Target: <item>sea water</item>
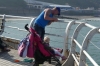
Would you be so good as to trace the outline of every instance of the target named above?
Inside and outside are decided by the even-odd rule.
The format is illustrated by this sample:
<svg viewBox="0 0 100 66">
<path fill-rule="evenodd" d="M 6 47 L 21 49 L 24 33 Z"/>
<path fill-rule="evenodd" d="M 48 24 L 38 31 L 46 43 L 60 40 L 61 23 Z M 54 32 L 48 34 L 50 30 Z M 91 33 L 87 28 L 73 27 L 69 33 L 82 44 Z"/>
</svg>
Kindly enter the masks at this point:
<svg viewBox="0 0 100 66">
<path fill-rule="evenodd" d="M 64 46 L 65 31 L 66 27 L 68 23 L 59 22 L 55 22 L 53 23 L 45 28 L 45 32 L 50 34 L 51 35 L 46 35 L 50 37 L 50 45 L 54 47 L 61 48 L 65 47 Z M 17 20 L 15 19 L 11 19 L 13 20 L 6 20 L 4 34 L 3 32 L 2 36 L 9 37 L 21 40 L 29 33 L 27 31 L 19 30 L 17 29 L 24 29 L 24 25 L 28 23 L 29 24 L 31 20 L 32 19 L 23 19 L 25 20 L 21 19 Z M 100 34 L 96 34 L 91 40 L 92 43 L 93 41 L 93 44 L 89 43 L 88 52 L 96 62 L 100 65 L 100 49 L 98 48 L 96 48 L 99 47 L 100 47 Z M 100 20 L 96 18 L 94 19 L 95 18 L 90 19 L 92 18 L 88 19 L 76 20 L 78 21 L 85 22 L 95 26 L 98 27 L 100 27 Z M 82 43 L 84 39 L 84 38 L 88 32 L 88 31 L 92 29 L 85 27 L 80 31 L 80 33 L 77 39 L 77 40 L 81 45 Z M 68 47 L 70 50 L 71 42 L 70 44 L 71 39 L 70 39 L 72 36 L 74 30 L 73 29 L 74 27 L 75 29 L 77 25 L 75 25 L 71 27 L 73 28 L 69 29 L 72 31 L 68 34 L 71 34 L 68 36 L 70 36 L 69 40 Z M 93 66 L 90 61 L 89 62 L 87 58 L 87 61 L 89 66 Z M 71 21 L 73 20 L 63 19 L 64 20 L 67 22 L 67 21 Z M 81 51 L 77 50 L 80 48 L 76 47 L 76 51 L 79 52 Z M 98 46 L 97 47 L 93 47 L 95 46 L 94 45 Z"/>
</svg>

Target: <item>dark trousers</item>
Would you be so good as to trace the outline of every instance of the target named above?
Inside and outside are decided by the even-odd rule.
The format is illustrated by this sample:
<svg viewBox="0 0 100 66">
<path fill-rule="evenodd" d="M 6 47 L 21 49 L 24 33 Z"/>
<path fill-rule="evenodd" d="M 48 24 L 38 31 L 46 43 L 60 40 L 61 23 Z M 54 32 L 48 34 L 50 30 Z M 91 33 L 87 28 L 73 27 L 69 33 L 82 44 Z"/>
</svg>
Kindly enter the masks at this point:
<svg viewBox="0 0 100 66">
<path fill-rule="evenodd" d="M 5 47 L 1 44 L 3 43 L 0 37 L 0 49 L 4 50 Z"/>
<path fill-rule="evenodd" d="M 43 42 L 45 31 L 45 29 L 36 24 L 34 24 L 34 29 L 39 35 Z"/>
</svg>

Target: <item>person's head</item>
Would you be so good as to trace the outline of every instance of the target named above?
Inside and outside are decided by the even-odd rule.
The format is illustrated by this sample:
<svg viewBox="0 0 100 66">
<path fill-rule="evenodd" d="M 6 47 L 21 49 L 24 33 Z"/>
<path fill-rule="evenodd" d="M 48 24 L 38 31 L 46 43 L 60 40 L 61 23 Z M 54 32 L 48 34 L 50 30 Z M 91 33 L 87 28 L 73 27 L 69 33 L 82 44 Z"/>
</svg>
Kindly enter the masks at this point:
<svg viewBox="0 0 100 66">
<path fill-rule="evenodd" d="M 55 7 L 51 10 L 53 10 L 53 14 L 56 15 L 60 15 L 60 7 Z"/>
<path fill-rule="evenodd" d="M 47 43 L 51 42 L 50 41 L 50 38 L 47 36 L 44 37 L 44 42 Z"/>
</svg>

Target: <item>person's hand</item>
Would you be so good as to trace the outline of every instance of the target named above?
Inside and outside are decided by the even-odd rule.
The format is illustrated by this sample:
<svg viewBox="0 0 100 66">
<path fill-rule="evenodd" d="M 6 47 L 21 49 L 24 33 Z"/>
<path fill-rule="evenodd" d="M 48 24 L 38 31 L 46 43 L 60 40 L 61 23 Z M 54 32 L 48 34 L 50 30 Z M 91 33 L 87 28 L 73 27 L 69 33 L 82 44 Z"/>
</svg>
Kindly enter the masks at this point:
<svg viewBox="0 0 100 66">
<path fill-rule="evenodd" d="M 57 18 L 53 18 L 53 22 L 54 20 L 55 22 L 59 20 Z"/>
</svg>

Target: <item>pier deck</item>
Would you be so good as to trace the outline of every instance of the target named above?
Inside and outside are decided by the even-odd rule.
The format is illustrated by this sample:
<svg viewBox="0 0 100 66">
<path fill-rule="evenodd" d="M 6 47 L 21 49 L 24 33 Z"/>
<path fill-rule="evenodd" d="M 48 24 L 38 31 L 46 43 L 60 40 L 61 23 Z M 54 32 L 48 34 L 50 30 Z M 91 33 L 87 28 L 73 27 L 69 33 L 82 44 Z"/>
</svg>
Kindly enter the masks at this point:
<svg viewBox="0 0 100 66">
<path fill-rule="evenodd" d="M 33 63 L 26 62 L 22 61 L 25 59 L 18 56 L 18 51 L 13 49 L 12 48 L 10 52 L 0 52 L 0 66 L 33 66 Z M 18 60 L 20 60 L 20 62 L 15 62 L 16 58 Z"/>
<path fill-rule="evenodd" d="M 24 62 L 23 60 L 25 59 L 21 57 L 19 57 L 18 52 L 17 50 L 11 49 L 11 51 L 9 52 L 0 52 L 0 66 L 33 66 L 34 62 L 30 63 L 28 62 Z M 46 62 L 43 64 L 38 65 L 41 66 L 56 66 L 51 64 L 50 64 Z M 19 62 L 15 62 L 15 60 L 19 60 Z"/>
</svg>

